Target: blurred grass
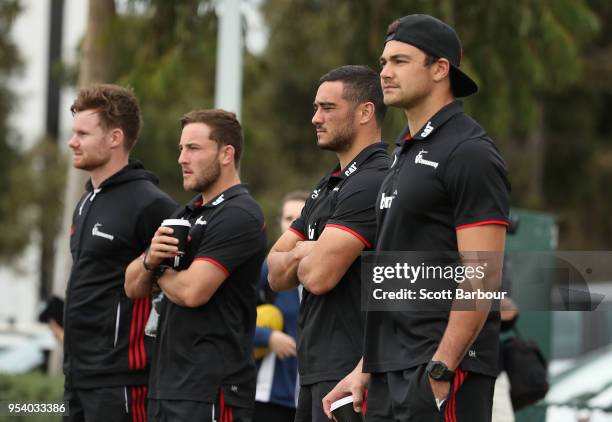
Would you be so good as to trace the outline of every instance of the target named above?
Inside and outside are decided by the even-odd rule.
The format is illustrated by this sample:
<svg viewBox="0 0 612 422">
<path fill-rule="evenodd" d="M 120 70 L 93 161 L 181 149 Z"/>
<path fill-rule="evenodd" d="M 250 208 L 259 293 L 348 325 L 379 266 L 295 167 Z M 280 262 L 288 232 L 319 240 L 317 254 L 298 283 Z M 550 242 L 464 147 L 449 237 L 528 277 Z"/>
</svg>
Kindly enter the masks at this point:
<svg viewBox="0 0 612 422">
<path fill-rule="evenodd" d="M 12 375 L 4 374 L 0 374 L 0 401 L 29 402 L 58 402 L 62 400 L 64 379 L 62 375 L 54 376 L 50 376 L 40 372 L 32 372 L 30 373 Z M 63 417 L 54 415 L 0 416 L 0 422 L 15 422 L 20 421 L 47 422 L 60 422 Z"/>
</svg>

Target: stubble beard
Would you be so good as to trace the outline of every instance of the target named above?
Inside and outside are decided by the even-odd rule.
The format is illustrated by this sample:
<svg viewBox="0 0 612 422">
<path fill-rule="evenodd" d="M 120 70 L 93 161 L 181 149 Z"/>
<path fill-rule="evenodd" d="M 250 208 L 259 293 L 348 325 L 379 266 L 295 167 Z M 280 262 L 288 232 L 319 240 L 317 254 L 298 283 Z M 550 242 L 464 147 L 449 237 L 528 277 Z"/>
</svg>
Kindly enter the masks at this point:
<svg viewBox="0 0 612 422">
<path fill-rule="evenodd" d="M 320 149 L 325 150 L 332 151 L 338 153 L 344 152 L 350 149 L 353 143 L 355 136 L 355 131 L 353 128 L 353 121 L 351 121 L 337 131 L 335 135 L 328 143 L 319 145 Z"/>
<path fill-rule="evenodd" d="M 200 193 L 206 191 L 219 179 L 221 172 L 221 167 L 218 161 L 215 159 L 212 165 L 199 177 L 195 181 L 191 186 L 185 186 L 185 189 Z"/>
</svg>

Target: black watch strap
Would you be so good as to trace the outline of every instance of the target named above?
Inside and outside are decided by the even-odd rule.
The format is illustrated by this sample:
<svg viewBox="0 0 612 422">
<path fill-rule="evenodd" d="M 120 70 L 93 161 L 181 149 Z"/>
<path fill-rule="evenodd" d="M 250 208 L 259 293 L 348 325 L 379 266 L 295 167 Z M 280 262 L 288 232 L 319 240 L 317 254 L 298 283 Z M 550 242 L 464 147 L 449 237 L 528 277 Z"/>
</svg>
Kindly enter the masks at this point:
<svg viewBox="0 0 612 422">
<path fill-rule="evenodd" d="M 142 262 L 144 270 L 147 272 L 151 273 L 154 279 L 158 279 L 163 274 L 167 267 L 163 265 L 157 266 L 159 267 L 153 268 L 149 267 L 146 263 L 146 259 L 148 255 L 149 251 L 149 249 L 148 248 L 142 258 Z"/>
<path fill-rule="evenodd" d="M 426 371 L 430 378 L 441 381 L 451 381 L 455 374 L 453 371 L 450 371 L 445 363 L 441 361 L 430 361 L 426 367 Z"/>
<path fill-rule="evenodd" d="M 142 261 L 143 267 L 145 270 L 146 271 L 152 273 L 155 271 L 155 268 L 152 268 L 147 265 L 146 260 L 147 257 L 149 253 L 149 249 L 147 249 L 142 257 Z"/>
</svg>

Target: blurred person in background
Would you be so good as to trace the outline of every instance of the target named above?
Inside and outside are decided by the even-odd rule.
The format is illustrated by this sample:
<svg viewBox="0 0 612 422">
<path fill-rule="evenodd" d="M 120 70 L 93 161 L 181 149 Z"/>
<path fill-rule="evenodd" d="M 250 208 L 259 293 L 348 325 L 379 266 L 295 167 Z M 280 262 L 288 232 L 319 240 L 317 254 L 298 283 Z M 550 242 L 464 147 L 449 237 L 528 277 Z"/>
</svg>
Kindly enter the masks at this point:
<svg viewBox="0 0 612 422">
<path fill-rule="evenodd" d="M 157 187 L 158 179 L 139 162 L 128 159 L 138 138 L 142 122 L 138 101 L 131 90 L 115 85 L 96 85 L 81 90 L 70 109 L 74 117 L 72 129 L 73 135 L 68 144 L 73 153 L 72 163 L 75 168 L 86 171 L 90 177 L 84 193 L 74 211 L 70 237 L 70 246 L 73 262 L 67 287 L 64 311 L 64 354 L 65 398 L 69 405 L 70 415 L 64 418 L 68 421 L 144 421 L 146 417 L 146 403 L 150 350 L 144 336 L 144 328 L 150 307 L 150 297 L 130 300 L 123 290 L 125 269 L 132 260 L 142 254 L 163 219 L 176 210 L 177 204 Z"/>
<path fill-rule="evenodd" d="M 274 293 L 270 288 L 268 282 L 268 269 L 267 264 L 264 260 L 260 282 L 260 299 L 262 303 L 274 305 L 282 314 L 283 326 L 281 330 L 257 325 L 255 336 L 255 347 L 268 347 L 270 352 L 258 361 L 258 370 L 254 422 L 292 422 L 295 416 L 297 376 L 296 342 L 297 334 L 297 322 L 300 300 L 299 288 Z M 295 191 L 287 194 L 283 199 L 281 209 L 280 223 L 281 233 L 285 233 L 293 222 L 298 218 L 309 194 L 308 192 Z"/>
</svg>

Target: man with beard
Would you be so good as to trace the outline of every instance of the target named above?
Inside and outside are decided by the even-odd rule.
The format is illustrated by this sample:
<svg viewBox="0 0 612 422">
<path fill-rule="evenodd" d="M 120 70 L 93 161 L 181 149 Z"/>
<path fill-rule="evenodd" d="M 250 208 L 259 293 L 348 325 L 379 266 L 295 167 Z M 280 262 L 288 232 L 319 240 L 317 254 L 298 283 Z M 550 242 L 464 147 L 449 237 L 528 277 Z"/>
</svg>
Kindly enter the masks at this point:
<svg viewBox="0 0 612 422">
<path fill-rule="evenodd" d="M 477 91 L 477 84 L 459 69 L 462 55 L 461 43 L 454 29 L 436 18 L 426 15 L 408 15 L 389 25 L 380 61 L 382 69 L 380 75 L 386 105 L 403 109 L 408 124 L 399 137 L 393 163 L 381 186 L 377 210 L 378 225 L 376 251 L 421 251 L 459 254 L 488 268 L 480 284 L 473 276 L 463 281 L 464 285 L 484 285 L 491 291 L 500 281 L 500 271 L 508 222 L 510 186 L 504 161 L 494 143 L 481 126 L 462 111 L 462 103 L 455 98 L 471 95 Z M 484 301 L 469 309 L 428 309 L 424 312 L 405 307 L 403 311 L 367 312 L 363 361 L 323 400 L 328 415 L 331 402 L 348 394 L 353 394 L 355 407 L 360 407 L 365 387 L 369 381 L 367 421 L 454 421 L 485 422 L 491 420 L 492 401 L 498 359 L 499 329 L 499 312 L 489 312 L 490 302 Z M 454 288 L 458 285 L 451 279 L 448 285 L 437 283 L 437 288 Z"/>
<path fill-rule="evenodd" d="M 72 165 L 76 168 L 86 171 L 90 177 L 86 189 L 74 212 L 71 230 L 70 245 L 73 263 L 67 287 L 64 314 L 64 353 L 65 399 L 69 404 L 70 415 L 65 418 L 69 421 L 145 421 L 149 352 L 143 330 L 150 307 L 150 299 L 146 296 L 136 300 L 127 299 L 123 289 L 125 269 L 132 260 L 142 254 L 162 220 L 176 210 L 177 204 L 157 187 L 158 179 L 139 162 L 128 159 L 138 138 L 142 121 L 138 102 L 131 90 L 115 85 L 95 85 L 80 91 L 71 108 L 74 117 L 72 129 L 73 135 L 68 144 L 73 153 Z"/>
<path fill-rule="evenodd" d="M 363 339 L 363 316 L 360 310 L 360 252 L 372 248 L 375 236 L 375 200 L 383 177 L 390 163 L 385 144 L 380 142 L 382 123 L 386 109 L 384 104 L 378 75 L 366 66 L 343 66 L 329 72 L 321 78 L 314 104 L 315 113 L 312 120 L 316 130 L 319 148 L 336 152 L 339 164 L 319 182 L 308 199 L 300 216 L 273 246 L 268 258 L 270 287 L 277 291 L 293 288 L 301 283 L 304 289 L 298 324 L 298 365 L 301 387 L 295 421 L 326 421 L 321 404 L 322 397 L 355 366 L 361 355 Z"/>
<path fill-rule="evenodd" d="M 243 144 L 241 127 L 234 114 L 221 110 L 201 110 L 188 113 L 182 117 L 179 163 L 182 169 L 184 189 L 199 192 L 194 199 L 172 217 L 186 219 L 191 223 L 190 238 L 178 272 L 170 268 L 162 272 L 164 260 L 178 256 L 177 240 L 173 237 L 171 228 L 162 226 L 157 231 L 145 256 L 131 263 L 127 270 L 125 288 L 128 295 L 134 298 L 148 296 L 156 283 L 163 291 L 155 351 L 151 369 L 149 397 L 149 420 L 154 421 L 178 421 L 187 420 L 210 421 L 250 421 L 255 395 L 255 369 L 253 357 L 253 339 L 255 328 L 257 287 L 259 274 L 266 250 L 265 226 L 262 211 L 240 180 L 238 170 Z"/>
</svg>

